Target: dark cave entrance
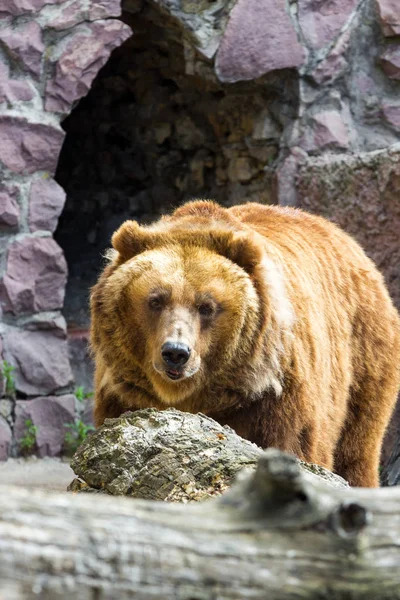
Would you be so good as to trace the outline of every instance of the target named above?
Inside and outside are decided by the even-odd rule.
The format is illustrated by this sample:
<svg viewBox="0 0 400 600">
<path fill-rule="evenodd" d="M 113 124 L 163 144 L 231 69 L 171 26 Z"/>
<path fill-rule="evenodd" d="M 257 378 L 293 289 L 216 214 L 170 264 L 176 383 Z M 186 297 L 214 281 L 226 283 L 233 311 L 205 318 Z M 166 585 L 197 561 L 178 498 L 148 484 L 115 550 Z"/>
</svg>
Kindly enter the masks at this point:
<svg viewBox="0 0 400 600">
<path fill-rule="evenodd" d="M 226 205 L 251 201 L 269 203 L 274 201 L 274 169 L 282 144 L 282 133 L 295 116 L 297 103 L 297 81 L 289 75 L 276 72 L 260 80 L 227 85 L 219 83 L 209 62 L 198 54 L 189 66 L 183 42 L 174 27 L 135 17 L 134 35 L 115 51 L 95 79 L 87 96 L 82 99 L 62 124 L 67 134 L 59 159 L 56 177 L 67 193 L 67 201 L 54 237 L 64 251 L 69 268 L 64 310 L 71 341 L 89 329 L 89 289 L 94 284 L 103 265 L 102 255 L 109 246 L 112 233 L 126 219 L 148 222 L 194 197 L 212 198 Z M 82 348 L 72 362 L 78 384 L 83 378 L 79 375 Z"/>
</svg>

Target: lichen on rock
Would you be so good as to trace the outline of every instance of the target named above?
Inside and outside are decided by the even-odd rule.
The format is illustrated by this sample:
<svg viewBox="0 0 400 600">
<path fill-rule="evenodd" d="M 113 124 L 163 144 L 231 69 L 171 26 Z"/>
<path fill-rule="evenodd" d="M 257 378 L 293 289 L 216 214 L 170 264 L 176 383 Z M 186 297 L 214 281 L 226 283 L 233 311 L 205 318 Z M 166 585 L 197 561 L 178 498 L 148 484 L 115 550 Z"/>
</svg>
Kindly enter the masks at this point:
<svg viewBox="0 0 400 600">
<path fill-rule="evenodd" d="M 200 413 L 196 415 L 172 409 L 161 411 L 154 409 L 145 409 L 134 412 L 128 412 L 116 419 L 107 419 L 103 426 L 85 440 L 72 459 L 71 466 L 78 478 L 73 481 L 68 489 L 74 492 L 101 492 L 113 495 L 126 495 L 137 498 L 185 503 L 202 500 L 221 494 L 229 487 L 238 473 L 244 468 L 255 469 L 258 460 L 262 453 L 262 449 L 240 437 L 228 426 L 222 426 L 209 417 Z M 302 467 L 336 486 L 346 485 L 343 479 L 320 467 L 301 463 Z"/>
</svg>

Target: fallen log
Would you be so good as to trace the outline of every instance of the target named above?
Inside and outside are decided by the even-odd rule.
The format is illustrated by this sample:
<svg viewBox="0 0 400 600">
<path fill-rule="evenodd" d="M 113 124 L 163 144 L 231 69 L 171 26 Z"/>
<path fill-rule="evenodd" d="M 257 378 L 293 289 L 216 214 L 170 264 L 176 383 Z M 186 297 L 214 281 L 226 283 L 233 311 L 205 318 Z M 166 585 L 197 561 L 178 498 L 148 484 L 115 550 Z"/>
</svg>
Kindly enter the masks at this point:
<svg viewBox="0 0 400 600">
<path fill-rule="evenodd" d="M 301 469 L 296 459 L 271 449 L 260 457 L 255 471 L 241 476 L 236 484 L 223 496 L 202 502 L 185 505 L 97 495 L 51 494 L 4 487 L 0 489 L 0 597 L 5 600 L 54 600 L 76 598 L 83 600 L 125 600 L 132 598 L 143 600 L 209 600 L 213 599 L 290 600 L 301 599 L 400 600 L 400 488 L 390 488 L 375 490 L 332 487 Z"/>
</svg>

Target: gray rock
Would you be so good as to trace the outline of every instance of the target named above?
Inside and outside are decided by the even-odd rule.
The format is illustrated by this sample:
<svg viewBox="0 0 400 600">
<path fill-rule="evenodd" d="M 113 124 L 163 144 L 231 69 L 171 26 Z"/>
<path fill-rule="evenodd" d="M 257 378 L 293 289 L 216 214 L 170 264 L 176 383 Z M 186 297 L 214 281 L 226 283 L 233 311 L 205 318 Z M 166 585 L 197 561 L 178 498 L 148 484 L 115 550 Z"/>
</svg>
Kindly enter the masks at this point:
<svg viewBox="0 0 400 600">
<path fill-rule="evenodd" d="M 109 494 L 178 502 L 198 501 L 220 494 L 230 486 L 235 475 L 245 467 L 253 469 L 263 451 L 252 443 L 239 437 L 231 428 L 222 426 L 209 417 L 201 414 L 194 415 L 173 409 L 158 411 L 154 409 L 145 409 L 134 412 L 128 412 L 117 419 L 109 419 L 81 445 L 72 460 L 71 466 L 79 479 L 74 481 L 70 488 L 74 491 L 100 490 Z M 343 479 L 320 467 L 302 464 L 305 469 L 317 474 L 333 485 L 347 486 Z"/>
<path fill-rule="evenodd" d="M 303 34 L 308 44 L 315 48 L 320 48 L 329 46 L 338 36 L 343 27 L 352 17 L 352 13 L 359 3 L 359 0 L 332 0 L 328 3 L 322 4 L 314 2 L 314 0 L 303 0 L 299 4 L 299 23 Z"/>
<path fill-rule="evenodd" d="M 10 427 L 6 420 L 0 415 L 0 461 L 4 461 L 8 459 L 11 440 L 12 436 Z"/>
<path fill-rule="evenodd" d="M 330 155 L 319 158 L 302 159 L 297 178 L 298 206 L 332 220 L 356 238 L 386 277 L 391 294 L 396 304 L 400 307 L 400 275 L 398 266 L 400 262 L 399 231 L 400 208 L 398 200 L 400 192 L 400 145 L 384 151 L 365 153 L 354 157 L 343 154 L 334 156 Z"/>
<path fill-rule="evenodd" d="M 345 149 L 349 147 L 349 132 L 341 114 L 337 111 L 323 111 L 314 115 L 310 122 L 302 139 L 300 140 L 299 145 L 308 151 L 311 151 L 323 148 L 330 148 Z"/>
<path fill-rule="evenodd" d="M 9 422 L 12 420 L 12 416 L 14 407 L 14 403 L 11 399 L 5 398 L 4 400 L 4 398 L 0 400 L 0 415 L 1 417 Z"/>
<path fill-rule="evenodd" d="M 69 358 L 76 386 L 83 386 L 86 393 L 93 391 L 93 377 L 94 365 L 90 355 L 88 346 L 89 342 L 89 331 L 85 330 L 81 331 L 68 330 L 68 342 Z"/>
</svg>

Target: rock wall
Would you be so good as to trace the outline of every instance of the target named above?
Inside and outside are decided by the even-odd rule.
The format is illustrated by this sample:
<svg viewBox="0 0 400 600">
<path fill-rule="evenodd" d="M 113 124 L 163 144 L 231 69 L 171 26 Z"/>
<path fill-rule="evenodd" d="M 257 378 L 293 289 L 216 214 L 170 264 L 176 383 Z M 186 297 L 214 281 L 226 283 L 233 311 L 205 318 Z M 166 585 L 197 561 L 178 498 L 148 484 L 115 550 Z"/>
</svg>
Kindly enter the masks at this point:
<svg viewBox="0 0 400 600">
<path fill-rule="evenodd" d="M 2 359 L 15 368 L 11 375 L 15 382 L 16 393 L 7 389 L 8 398 L 0 400 L 0 460 L 21 450 L 19 440 L 27 436 L 29 423 L 35 428 L 36 444 L 34 448 L 41 456 L 59 454 L 63 444 L 66 423 L 73 423 L 75 418 L 75 398 L 72 394 L 73 378 L 69 360 L 65 319 L 61 314 L 67 277 L 67 264 L 62 250 L 52 237 L 65 201 L 65 192 L 53 179 L 65 134 L 59 123 L 71 110 L 75 101 L 87 93 L 94 77 L 110 55 L 111 51 L 131 35 L 130 27 L 117 19 L 121 12 L 119 1 L 5 0 L 0 9 L 0 153 L 1 317 Z"/>
<path fill-rule="evenodd" d="M 333 219 L 358 238 L 384 272 L 395 301 L 400 305 L 398 218 L 400 142 L 400 7 L 397 0 L 331 0 L 321 3 L 310 0 L 126 0 L 121 6 L 114 0 L 6 0 L 0 13 L 0 276 L 2 358 L 15 368 L 16 399 L 0 400 L 0 459 L 17 452 L 28 420 L 38 428 L 37 443 L 40 454 L 60 452 L 64 433 L 63 424 L 74 419 L 73 380 L 63 308 L 68 267 L 71 273 L 65 306 L 68 323 L 76 328 L 87 326 L 86 291 L 99 269 L 98 255 L 108 244 L 111 231 L 127 216 L 146 221 L 192 196 L 211 196 L 226 204 L 252 200 L 302 206 Z M 70 350 L 79 371 L 85 351 L 85 337 L 75 332 Z"/>
<path fill-rule="evenodd" d="M 147 222 L 192 197 L 202 195 L 229 204 L 255 200 L 267 203 L 274 200 L 274 166 L 279 156 L 279 141 L 283 130 L 293 122 L 297 113 L 297 83 L 291 72 L 276 74 L 260 80 L 230 84 L 221 83 L 206 63 L 200 77 L 188 70 L 183 39 L 175 33 L 173 27 L 162 27 L 157 13 L 129 19 L 135 34 L 114 53 L 94 81 L 90 91 L 63 123 L 66 136 L 55 177 L 67 193 L 67 200 L 55 237 L 65 252 L 69 268 L 69 276 L 64 311 L 69 328 L 88 328 L 88 290 L 96 281 L 101 263 L 100 258 L 108 245 L 112 233 L 127 217 Z"/>
</svg>

